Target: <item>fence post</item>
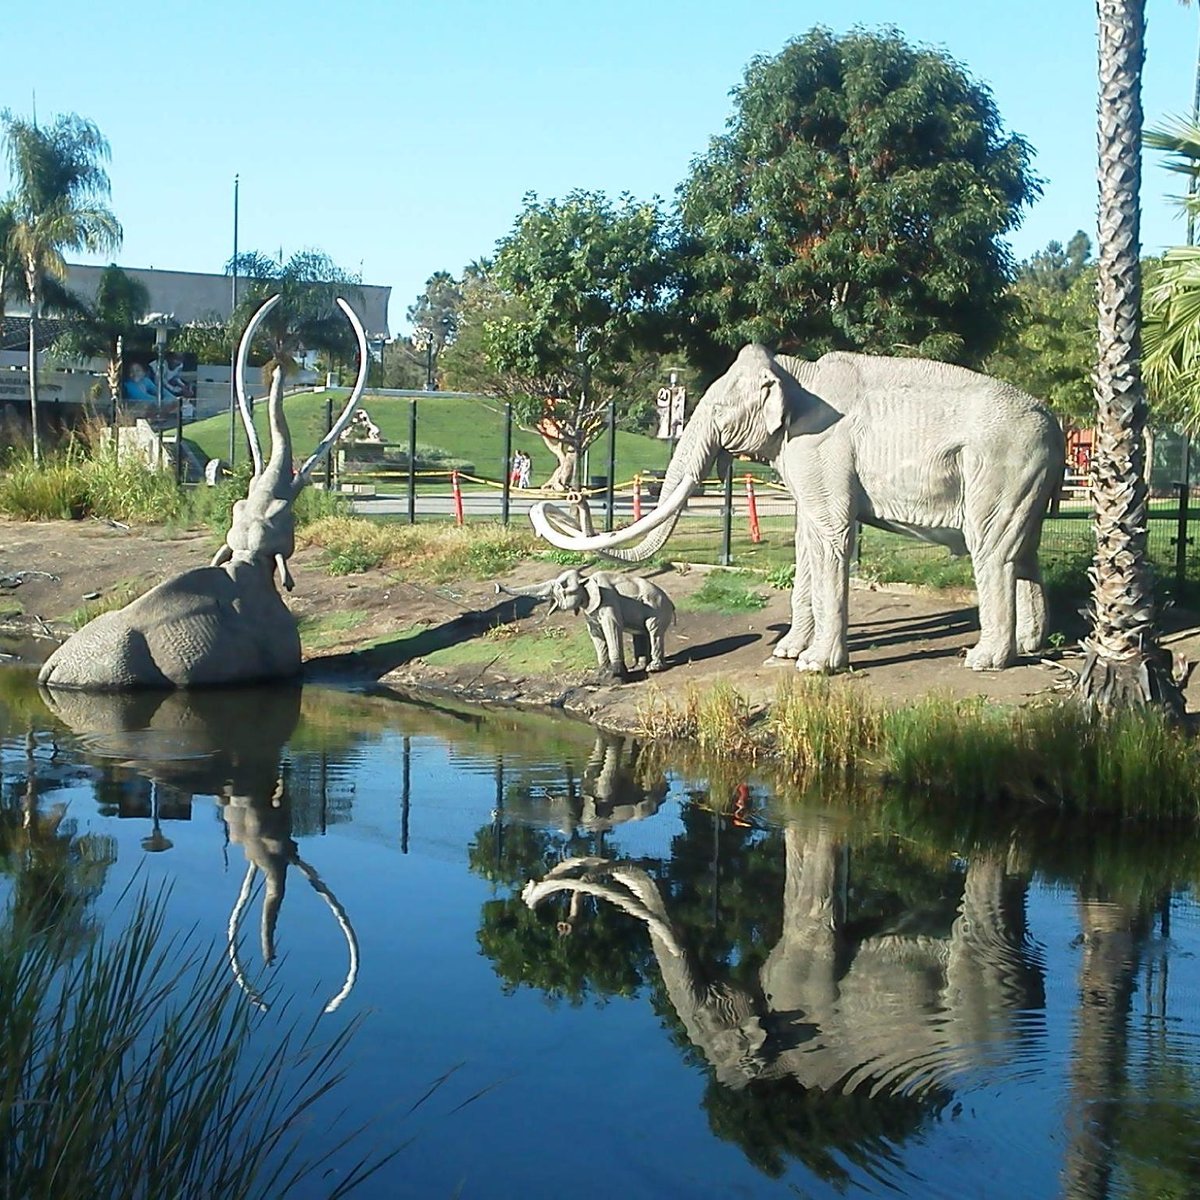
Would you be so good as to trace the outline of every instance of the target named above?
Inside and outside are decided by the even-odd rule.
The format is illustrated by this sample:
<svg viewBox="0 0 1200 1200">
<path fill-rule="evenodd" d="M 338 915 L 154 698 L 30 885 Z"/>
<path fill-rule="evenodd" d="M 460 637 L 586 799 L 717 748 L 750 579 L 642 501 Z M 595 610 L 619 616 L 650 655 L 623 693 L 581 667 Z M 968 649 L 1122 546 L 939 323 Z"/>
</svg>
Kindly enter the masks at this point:
<svg viewBox="0 0 1200 1200">
<path fill-rule="evenodd" d="M 508 526 L 510 517 L 510 502 L 513 467 L 512 432 L 512 402 L 505 402 L 505 410 L 504 455 L 502 471 L 502 478 L 503 484 L 501 506 L 501 517 L 502 525 Z"/>
<path fill-rule="evenodd" d="M 408 470 L 407 493 L 408 521 L 409 525 L 415 525 L 415 501 L 416 475 L 415 468 L 417 437 L 417 410 L 416 399 L 412 398 L 410 402 Z"/>
<path fill-rule="evenodd" d="M 722 537 L 721 566 L 732 566 L 733 471 L 733 462 L 731 456 L 726 465 L 723 480 Z"/>
<path fill-rule="evenodd" d="M 754 544 L 758 544 L 762 541 L 752 475 L 748 473 L 745 477 L 747 499 L 750 540 Z"/>
<path fill-rule="evenodd" d="M 458 469 L 454 469 L 451 474 L 452 492 L 456 526 L 464 526 L 463 501 Z"/>
<path fill-rule="evenodd" d="M 325 492 L 330 492 L 332 488 L 334 461 L 337 450 L 335 446 L 331 446 L 325 460 Z M 333 423 L 333 402 L 331 397 L 326 399 L 326 437 L 332 431 Z"/>
<path fill-rule="evenodd" d="M 634 479 L 633 506 L 633 520 L 636 521 L 640 520 L 642 515 L 641 498 L 641 472 L 635 474 Z"/>
<path fill-rule="evenodd" d="M 608 411 L 608 452 L 605 526 L 606 532 L 611 532 L 614 526 L 615 512 L 615 473 L 616 451 L 616 423 L 615 400 L 610 400 Z"/>
<path fill-rule="evenodd" d="M 1178 482 L 1178 501 L 1177 528 L 1175 542 L 1176 559 L 1175 563 L 1176 593 L 1181 596 L 1186 589 L 1187 579 L 1187 550 L 1189 542 L 1188 528 L 1190 488 L 1188 481 Z"/>
</svg>

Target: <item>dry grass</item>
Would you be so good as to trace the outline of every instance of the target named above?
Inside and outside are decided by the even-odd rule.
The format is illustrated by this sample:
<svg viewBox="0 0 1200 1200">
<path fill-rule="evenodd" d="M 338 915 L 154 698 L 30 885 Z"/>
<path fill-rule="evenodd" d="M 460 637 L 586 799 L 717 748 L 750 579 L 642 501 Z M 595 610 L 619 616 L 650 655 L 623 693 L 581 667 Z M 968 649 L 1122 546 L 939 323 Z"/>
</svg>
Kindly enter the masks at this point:
<svg viewBox="0 0 1200 1200">
<path fill-rule="evenodd" d="M 401 570 L 408 576 L 438 582 L 466 575 L 480 579 L 502 574 L 539 548 L 533 535 L 494 523 L 458 527 L 444 524 L 412 525 L 373 522 L 363 518 L 338 516 L 322 518 L 297 531 L 298 546 L 317 546 L 327 550 L 329 570 L 334 574 L 358 573 L 372 569 Z"/>
</svg>

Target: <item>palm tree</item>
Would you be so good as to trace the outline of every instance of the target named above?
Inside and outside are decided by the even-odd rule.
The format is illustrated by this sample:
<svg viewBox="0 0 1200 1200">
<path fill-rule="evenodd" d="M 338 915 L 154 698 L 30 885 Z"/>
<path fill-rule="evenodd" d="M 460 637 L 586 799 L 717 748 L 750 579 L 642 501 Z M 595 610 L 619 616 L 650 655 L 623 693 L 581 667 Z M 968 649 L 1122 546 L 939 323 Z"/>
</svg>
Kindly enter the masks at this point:
<svg viewBox="0 0 1200 1200">
<path fill-rule="evenodd" d="M 107 379 L 110 393 L 112 418 L 115 425 L 120 393 L 122 358 L 125 339 L 141 325 L 149 306 L 148 289 L 113 263 L 101 272 L 93 304 L 83 307 L 78 317 L 69 324 L 55 342 L 54 349 L 59 355 L 76 360 L 104 358 L 108 361 Z"/>
<path fill-rule="evenodd" d="M 110 193 L 109 177 L 102 164 L 109 156 L 109 145 L 94 124 L 75 114 L 61 115 L 45 129 L 4 109 L 0 116 L 13 190 L 8 202 L 13 214 L 6 242 L 10 254 L 20 263 L 29 305 L 29 379 L 33 454 L 36 462 L 40 460 L 37 408 L 37 324 L 45 298 L 45 277 L 61 280 L 66 276 L 65 251 L 105 253 L 120 246 L 122 227 L 104 201 Z"/>
<path fill-rule="evenodd" d="M 334 359 L 349 359 L 356 352 L 353 334 L 334 303 L 338 296 L 361 305 L 360 280 L 341 270 L 327 255 L 311 249 L 294 253 L 287 261 L 257 252 L 242 253 L 227 265 L 228 272 L 235 268 L 244 285 L 240 288 L 240 303 L 231 321 L 234 328 L 243 328 L 249 317 L 269 295 L 280 293 L 283 299 L 266 317 L 260 329 L 260 352 L 270 356 L 263 370 L 266 379 L 277 364 L 288 375 L 303 352 L 316 351 Z"/>
<path fill-rule="evenodd" d="M 1077 689 L 1084 702 L 1103 714 L 1150 703 L 1181 716 L 1184 700 L 1172 676 L 1169 655 L 1159 646 L 1146 552 L 1148 489 L 1144 471 L 1146 403 L 1140 368 L 1140 181 L 1142 117 L 1140 87 L 1144 50 L 1144 0 L 1099 0 L 1099 226 L 1097 272 L 1099 339 L 1096 379 L 1097 437 L 1092 461 L 1096 548 L 1091 574 L 1093 583 L 1093 626 L 1084 643 L 1086 654 Z"/>
</svg>

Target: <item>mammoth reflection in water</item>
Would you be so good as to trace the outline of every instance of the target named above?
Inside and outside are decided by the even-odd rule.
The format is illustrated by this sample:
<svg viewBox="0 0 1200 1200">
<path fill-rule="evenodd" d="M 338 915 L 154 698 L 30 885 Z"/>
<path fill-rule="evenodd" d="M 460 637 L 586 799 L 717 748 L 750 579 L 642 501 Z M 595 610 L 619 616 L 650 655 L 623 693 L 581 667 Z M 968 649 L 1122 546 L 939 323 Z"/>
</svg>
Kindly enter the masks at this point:
<svg viewBox="0 0 1200 1200">
<path fill-rule="evenodd" d="M 353 988 L 358 970 L 358 940 L 343 908 L 315 870 L 301 858 L 292 833 L 292 811 L 280 765 L 282 751 L 300 719 L 300 688 L 275 686 L 270 689 L 217 689 L 198 691 L 103 693 L 42 689 L 43 702 L 75 733 L 86 752 L 132 769 L 152 781 L 193 794 L 214 795 L 232 843 L 242 847 L 248 867 L 227 928 L 230 965 L 240 987 L 254 1004 L 266 1010 L 267 1002 L 246 976 L 238 951 L 240 925 L 252 898 L 255 877 L 261 872 L 265 883 L 260 928 L 262 956 L 268 966 L 275 960 L 275 931 L 285 892 L 288 867 L 295 866 L 330 908 L 346 940 L 350 962 L 343 986 L 324 1007 L 326 1013 L 337 1008 Z"/>
<path fill-rule="evenodd" d="M 550 821 L 569 837 L 580 831 L 586 833 L 604 833 L 630 821 L 641 820 L 656 814 L 668 793 L 668 784 L 661 770 L 646 772 L 639 763 L 642 745 L 621 735 L 597 731 L 593 748 L 577 781 L 569 775 L 562 789 L 555 788 L 535 797 L 527 794 L 506 804 L 505 814 L 508 818 L 534 825 L 543 825 Z"/>
<path fill-rule="evenodd" d="M 989 1043 L 1024 1035 L 1028 1025 L 1018 1015 L 1043 1004 L 1042 972 L 1024 935 L 1025 879 L 1009 873 L 1003 857 L 983 855 L 967 863 L 961 900 L 948 932 L 926 932 L 906 922 L 865 934 L 847 918 L 848 850 L 826 822 L 791 823 L 784 829 L 785 863 L 781 934 L 757 973 L 757 987 L 706 972 L 668 911 L 655 880 L 640 866 L 598 858 L 571 858 L 524 887 L 523 898 L 530 908 L 561 892 L 604 898 L 645 923 L 668 996 L 690 1039 L 726 1087 L 741 1088 L 755 1080 L 791 1076 L 805 1088 L 872 1095 L 917 1094 L 946 1084 L 958 1071 L 987 1058 Z"/>
</svg>

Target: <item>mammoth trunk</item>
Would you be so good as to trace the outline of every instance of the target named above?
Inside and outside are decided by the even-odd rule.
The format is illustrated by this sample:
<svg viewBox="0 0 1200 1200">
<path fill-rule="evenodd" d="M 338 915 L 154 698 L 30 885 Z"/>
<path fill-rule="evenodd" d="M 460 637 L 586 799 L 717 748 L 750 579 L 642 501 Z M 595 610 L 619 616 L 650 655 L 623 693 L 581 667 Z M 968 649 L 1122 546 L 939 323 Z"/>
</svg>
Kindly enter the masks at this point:
<svg viewBox="0 0 1200 1200">
<path fill-rule="evenodd" d="M 644 561 L 659 551 L 668 539 L 689 496 L 712 465 L 720 448 L 719 441 L 711 421 L 698 413 L 686 430 L 675 451 L 663 482 L 658 506 L 631 526 L 605 534 L 588 536 L 561 511 L 548 504 L 536 505 L 530 515 L 537 533 L 560 548 L 584 552 L 599 552 L 610 558 L 631 563 Z M 626 544 L 640 537 L 644 539 L 635 547 L 625 549 Z"/>
</svg>

